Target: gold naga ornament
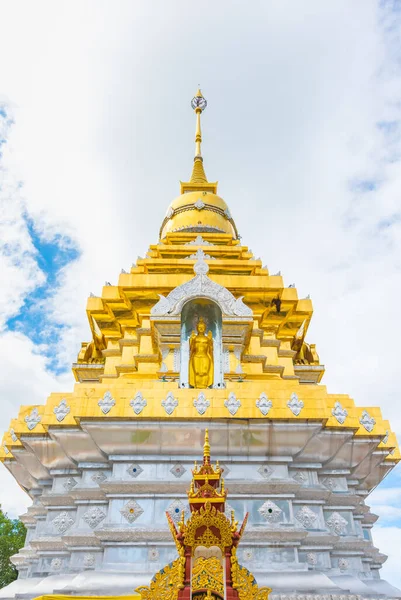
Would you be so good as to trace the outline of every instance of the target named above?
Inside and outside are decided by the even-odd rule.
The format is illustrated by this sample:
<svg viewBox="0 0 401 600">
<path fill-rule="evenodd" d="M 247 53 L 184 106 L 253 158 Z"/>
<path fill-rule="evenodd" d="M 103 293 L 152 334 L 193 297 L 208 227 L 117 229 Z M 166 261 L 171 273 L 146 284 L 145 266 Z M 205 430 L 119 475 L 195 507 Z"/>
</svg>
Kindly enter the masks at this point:
<svg viewBox="0 0 401 600">
<path fill-rule="evenodd" d="M 192 387 L 204 389 L 212 385 L 214 377 L 213 346 L 212 332 L 210 330 L 206 336 L 206 323 L 201 316 L 197 325 L 197 334 L 193 331 L 190 338 L 189 378 L 189 383 Z"/>
<path fill-rule="evenodd" d="M 270 589 L 266 587 L 260 589 L 252 573 L 238 563 L 237 548 L 245 528 L 248 516 L 247 514 L 239 530 L 233 510 L 229 519 L 225 513 L 225 503 L 227 495 L 222 477 L 223 470 L 218 465 L 212 466 L 210 458 L 210 449 L 208 433 L 206 428 L 203 462 L 199 469 L 195 463 L 190 489 L 187 493 L 191 514 L 187 521 L 183 512 L 177 528 L 171 516 L 167 513 L 169 526 L 178 551 L 179 557 L 156 574 L 149 585 L 137 588 L 136 591 L 141 594 L 142 600 L 205 600 L 209 598 L 216 600 L 268 600 Z"/>
</svg>

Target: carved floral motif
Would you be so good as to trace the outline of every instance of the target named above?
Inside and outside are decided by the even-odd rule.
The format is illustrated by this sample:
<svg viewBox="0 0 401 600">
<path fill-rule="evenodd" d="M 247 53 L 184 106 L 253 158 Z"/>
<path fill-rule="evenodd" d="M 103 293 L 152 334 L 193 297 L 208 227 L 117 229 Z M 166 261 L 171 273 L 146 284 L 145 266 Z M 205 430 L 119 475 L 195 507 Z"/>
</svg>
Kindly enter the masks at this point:
<svg viewBox="0 0 401 600">
<path fill-rule="evenodd" d="M 302 471 L 298 471 L 293 475 L 293 479 L 295 480 L 302 485 L 303 485 L 308 482 L 308 477 L 306 473 Z"/>
<path fill-rule="evenodd" d="M 74 520 L 67 511 L 62 511 L 58 516 L 53 519 L 52 523 L 57 530 L 61 533 L 63 533 L 69 529 L 74 523 Z"/>
<path fill-rule="evenodd" d="M 93 481 L 99 485 L 99 484 L 104 482 L 107 478 L 107 477 L 104 472 L 100 471 L 93 474 L 91 478 L 92 480 Z"/>
<path fill-rule="evenodd" d="M 92 506 L 84 513 L 83 518 L 86 523 L 93 529 L 102 521 L 105 519 L 106 515 L 98 506 Z"/>
<path fill-rule="evenodd" d="M 317 516 L 309 507 L 305 506 L 303 506 L 296 514 L 295 516 L 298 521 L 306 528 L 308 529 L 313 527 L 318 517 Z"/>
<path fill-rule="evenodd" d="M 92 568 L 95 566 L 95 562 L 96 562 L 94 554 L 93 554 L 88 553 L 84 555 L 83 562 L 84 568 Z"/>
<path fill-rule="evenodd" d="M 334 478 L 329 476 L 322 480 L 323 485 L 328 489 L 329 489 L 332 491 L 336 486 L 336 482 Z"/>
<path fill-rule="evenodd" d="M 116 403 L 110 392 L 111 391 L 107 391 L 101 399 L 99 400 L 98 405 L 103 413 L 104 414 L 108 414 L 113 407 Z"/>
<path fill-rule="evenodd" d="M 132 523 L 144 512 L 142 507 L 134 500 L 129 500 L 123 507 L 120 512 L 125 519 L 130 523 Z"/>
<path fill-rule="evenodd" d="M 270 523 L 275 523 L 281 520 L 282 512 L 283 512 L 281 508 L 276 505 L 272 500 L 267 500 L 257 511 Z"/>
<path fill-rule="evenodd" d="M 29 430 L 33 430 L 40 422 L 41 418 L 38 412 L 38 409 L 35 407 L 31 412 L 29 415 L 26 415 L 24 420 Z"/>
<path fill-rule="evenodd" d="M 182 464 L 180 463 L 176 463 L 170 470 L 170 471 L 176 478 L 180 478 L 186 471 L 186 470 Z"/>
<path fill-rule="evenodd" d="M 373 429 L 376 423 L 375 419 L 369 415 L 369 414 L 365 409 L 362 414 L 360 419 L 359 420 L 360 423 L 365 429 L 367 431 L 370 433 Z"/>
<path fill-rule="evenodd" d="M 51 559 L 50 567 L 52 571 L 57 571 L 61 569 L 63 564 L 62 559 L 58 557 Z"/>
<path fill-rule="evenodd" d="M 69 477 L 64 483 L 63 486 L 67 491 L 71 491 L 77 484 L 77 482 L 73 477 Z"/>
<path fill-rule="evenodd" d="M 140 465 L 136 464 L 132 464 L 127 467 L 127 472 L 132 478 L 136 478 L 143 472 L 143 468 Z"/>
<path fill-rule="evenodd" d="M 139 415 L 147 405 L 147 402 L 140 391 L 138 391 L 135 396 L 130 402 L 130 405 L 136 415 Z"/>
<path fill-rule="evenodd" d="M 337 535 L 343 535 L 346 531 L 348 523 L 338 512 L 333 512 L 329 518 L 326 522 L 327 525 L 331 531 L 333 533 Z"/>
<path fill-rule="evenodd" d="M 199 414 L 201 415 L 205 414 L 205 413 L 207 409 L 210 405 L 210 401 L 206 399 L 204 392 L 200 392 L 198 396 L 193 402 L 193 404 Z"/>
<path fill-rule="evenodd" d="M 258 469 L 259 474 L 266 479 L 269 478 L 273 471 L 271 467 L 267 464 L 262 464 Z"/>
<path fill-rule="evenodd" d="M 165 410 L 165 411 L 169 416 L 173 413 L 175 409 L 178 405 L 178 400 L 174 397 L 173 392 L 169 391 L 165 399 L 161 402 L 161 404 Z"/>
<path fill-rule="evenodd" d="M 340 424 L 344 424 L 345 421 L 348 415 L 348 413 L 346 409 L 342 407 L 342 406 L 339 401 L 335 402 L 334 407 L 331 412 L 332 412 L 332 414 Z"/>
<path fill-rule="evenodd" d="M 256 402 L 256 407 L 259 408 L 260 412 L 265 416 L 268 414 L 273 405 L 272 401 L 267 397 L 266 393 L 262 392 L 259 398 Z"/>
<path fill-rule="evenodd" d="M 56 416 L 57 421 L 61 422 L 70 412 L 70 408 L 67 404 L 67 403 L 66 399 L 62 399 L 59 405 L 55 407 L 53 411 Z"/>
<path fill-rule="evenodd" d="M 290 399 L 287 404 L 288 407 L 295 416 L 298 416 L 301 412 L 304 406 L 304 405 L 303 401 L 299 399 L 296 393 L 293 393 Z"/>
<path fill-rule="evenodd" d="M 227 408 L 231 415 L 235 415 L 240 407 L 241 407 L 241 403 L 239 399 L 237 399 L 235 394 L 234 392 L 230 392 L 228 399 L 224 401 L 224 406 Z"/>
<path fill-rule="evenodd" d="M 194 205 L 197 210 L 201 210 L 205 207 L 205 203 L 199 197 L 194 204 Z"/>
<path fill-rule="evenodd" d="M 340 570 L 342 572 L 347 570 L 349 566 L 349 563 L 347 559 L 343 558 L 339 558 L 338 561 L 338 566 Z"/>
<path fill-rule="evenodd" d="M 176 499 L 168 506 L 167 511 L 168 513 L 174 521 L 174 522 L 178 523 L 181 519 L 182 511 L 184 511 L 184 516 L 188 516 L 189 512 L 187 507 L 181 500 L 177 499 Z"/>
</svg>

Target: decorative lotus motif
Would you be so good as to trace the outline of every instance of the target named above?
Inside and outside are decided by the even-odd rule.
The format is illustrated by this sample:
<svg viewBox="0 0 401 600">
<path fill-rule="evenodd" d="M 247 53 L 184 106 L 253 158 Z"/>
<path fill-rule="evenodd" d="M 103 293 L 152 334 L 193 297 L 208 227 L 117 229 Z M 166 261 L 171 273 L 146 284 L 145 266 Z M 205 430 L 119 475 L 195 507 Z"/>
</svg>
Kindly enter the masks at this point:
<svg viewBox="0 0 401 600">
<path fill-rule="evenodd" d="M 125 519 L 130 523 L 132 523 L 144 512 L 142 507 L 134 500 L 129 500 L 123 507 L 120 512 Z"/>
<path fill-rule="evenodd" d="M 86 523 L 93 529 L 102 521 L 105 519 L 106 515 L 98 506 L 94 506 L 84 513 L 83 518 Z"/>
<path fill-rule="evenodd" d="M 365 429 L 367 431 L 370 433 L 373 429 L 376 423 L 375 419 L 369 415 L 369 413 L 365 410 L 363 412 L 359 421 L 360 423 Z"/>
<path fill-rule="evenodd" d="M 92 480 L 93 481 L 99 485 L 99 484 L 104 482 L 107 478 L 107 477 L 104 472 L 100 471 L 93 474 L 91 478 Z"/>
<path fill-rule="evenodd" d="M 207 409 L 210 405 L 210 401 L 206 399 L 204 392 L 200 392 L 198 396 L 193 402 L 193 404 L 199 414 L 201 415 L 205 414 L 205 413 Z"/>
<path fill-rule="evenodd" d="M 186 505 L 184 505 L 182 501 L 178 499 L 176 499 L 167 507 L 167 512 L 171 517 L 176 524 L 180 521 L 183 510 L 186 517 L 189 513 L 188 508 Z"/>
<path fill-rule="evenodd" d="M 309 507 L 305 506 L 303 506 L 296 514 L 295 516 L 298 521 L 306 528 L 313 528 L 314 525 L 318 517 L 317 516 Z"/>
<path fill-rule="evenodd" d="M 147 405 L 147 402 L 140 391 L 138 391 L 135 396 L 130 402 L 130 405 L 136 415 L 139 415 Z"/>
<path fill-rule="evenodd" d="M 198 198 L 194 204 L 194 205 L 197 210 L 201 210 L 205 207 L 205 203 L 203 202 L 201 198 Z"/>
<path fill-rule="evenodd" d="M 104 395 L 102 399 L 99 400 L 98 405 L 103 413 L 104 414 L 108 414 L 113 407 L 116 403 L 114 399 L 109 391 L 107 391 Z"/>
<path fill-rule="evenodd" d="M 297 471 L 293 476 L 294 481 L 295 480 L 302 485 L 303 485 L 308 481 L 308 477 L 305 472 L 301 471 Z"/>
<path fill-rule="evenodd" d="M 62 511 L 58 516 L 53 519 L 52 523 L 57 530 L 61 533 L 65 533 L 74 523 L 74 520 L 67 511 Z"/>
<path fill-rule="evenodd" d="M 38 409 L 35 407 L 31 412 L 29 415 L 25 416 L 24 420 L 29 430 L 33 430 L 40 422 L 41 418 L 38 412 Z"/>
<path fill-rule="evenodd" d="M 130 464 L 127 469 L 127 473 L 133 478 L 135 478 L 139 476 L 143 471 L 143 469 L 140 465 L 136 464 Z"/>
<path fill-rule="evenodd" d="M 262 392 L 259 398 L 256 402 L 256 407 L 259 408 L 260 412 L 265 416 L 268 414 L 273 405 L 271 400 L 269 400 L 266 394 L 267 393 Z"/>
<path fill-rule="evenodd" d="M 67 491 L 71 491 L 77 484 L 77 482 L 73 477 L 69 477 L 64 483 L 63 486 Z"/>
<path fill-rule="evenodd" d="M 234 392 L 230 392 L 228 399 L 224 402 L 224 406 L 227 408 L 231 415 L 235 415 L 240 407 L 241 407 L 241 403 L 239 399 L 237 399 L 235 394 Z"/>
<path fill-rule="evenodd" d="M 342 406 L 339 401 L 335 402 L 334 407 L 331 412 L 332 414 L 340 424 L 344 423 L 348 415 L 348 413 L 346 409 L 342 407 Z"/>
<path fill-rule="evenodd" d="M 51 562 L 50 567 L 52 571 L 57 571 L 61 569 L 63 564 L 62 559 L 58 557 L 54 558 L 53 558 Z"/>
<path fill-rule="evenodd" d="M 343 558 L 339 558 L 338 561 L 338 566 L 341 572 L 345 571 L 348 569 L 349 565 L 349 563 L 347 559 Z"/>
<path fill-rule="evenodd" d="M 95 566 L 95 558 L 94 554 L 91 554 L 89 553 L 84 555 L 83 564 L 84 564 L 84 568 L 91 568 Z"/>
<path fill-rule="evenodd" d="M 268 479 L 272 473 L 273 471 L 271 467 L 267 464 L 262 464 L 258 469 L 259 474 L 266 479 Z"/>
<path fill-rule="evenodd" d="M 257 511 L 265 518 L 267 522 L 271 523 L 275 523 L 281 520 L 282 512 L 283 512 L 281 508 L 276 505 L 272 500 L 267 500 Z"/>
<path fill-rule="evenodd" d="M 70 408 L 67 404 L 67 403 L 66 399 L 62 399 L 59 405 L 55 407 L 53 411 L 56 416 L 56 417 L 59 422 L 63 421 L 66 416 L 70 413 Z"/>
<path fill-rule="evenodd" d="M 330 517 L 326 522 L 327 525 L 331 531 L 333 533 L 337 535 L 343 535 L 346 531 L 348 523 L 338 512 L 333 512 Z"/>
<path fill-rule="evenodd" d="M 287 404 L 288 407 L 295 416 L 298 416 L 301 412 L 302 408 L 303 409 L 304 405 L 303 401 L 299 399 L 296 393 L 293 393 L 290 399 Z"/>
<path fill-rule="evenodd" d="M 165 410 L 165 411 L 169 416 L 173 413 L 175 409 L 178 405 L 178 400 L 174 397 L 173 392 L 169 391 L 165 399 L 161 402 L 161 404 Z"/>
<path fill-rule="evenodd" d="M 180 463 L 176 463 L 170 470 L 170 471 L 176 478 L 180 478 L 186 471 L 186 470 L 182 464 Z"/>
</svg>

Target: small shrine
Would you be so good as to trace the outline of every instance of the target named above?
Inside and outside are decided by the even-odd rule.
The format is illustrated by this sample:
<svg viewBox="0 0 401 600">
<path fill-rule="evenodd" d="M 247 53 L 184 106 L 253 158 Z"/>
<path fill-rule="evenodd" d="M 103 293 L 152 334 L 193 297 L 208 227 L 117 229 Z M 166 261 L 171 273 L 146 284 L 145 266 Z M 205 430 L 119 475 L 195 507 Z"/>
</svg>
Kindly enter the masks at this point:
<svg viewBox="0 0 401 600">
<path fill-rule="evenodd" d="M 209 598 L 216 600 L 268 600 L 270 588 L 258 586 L 253 574 L 238 563 L 237 550 L 248 519 L 248 512 L 240 528 L 235 518 L 235 512 L 231 509 L 229 518 L 226 513 L 226 500 L 227 494 L 222 476 L 223 471 L 217 462 L 214 467 L 211 463 L 208 429 L 206 429 L 204 446 L 203 463 L 199 468 L 196 462 L 192 472 L 193 476 L 188 494 L 190 516 L 185 522 L 185 512 L 183 511 L 177 526 L 167 511 L 166 515 L 179 557 L 159 571 L 154 577 L 149 586 L 141 586 L 135 590 L 141 594 L 142 600 L 205 600 Z"/>
</svg>

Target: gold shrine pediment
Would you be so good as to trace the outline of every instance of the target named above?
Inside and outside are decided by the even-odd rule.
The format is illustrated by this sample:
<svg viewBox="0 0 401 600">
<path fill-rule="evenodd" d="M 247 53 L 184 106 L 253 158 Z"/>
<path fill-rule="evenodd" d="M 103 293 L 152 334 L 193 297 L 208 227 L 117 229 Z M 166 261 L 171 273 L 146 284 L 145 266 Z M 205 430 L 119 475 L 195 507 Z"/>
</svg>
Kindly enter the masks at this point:
<svg viewBox="0 0 401 600">
<path fill-rule="evenodd" d="M 253 310 L 243 303 L 242 297 L 236 299 L 234 295 L 226 288 L 215 282 L 208 277 L 209 267 L 205 261 L 205 254 L 201 248 L 196 252 L 197 261 L 194 266 L 195 276 L 189 281 L 182 284 L 171 291 L 167 297 L 159 295 L 160 299 L 158 303 L 152 308 L 150 314 L 152 320 L 156 317 L 170 317 L 180 315 L 184 304 L 196 298 L 202 298 L 210 300 L 216 303 L 220 308 L 223 316 L 240 319 L 252 320 L 253 314 Z"/>
</svg>

